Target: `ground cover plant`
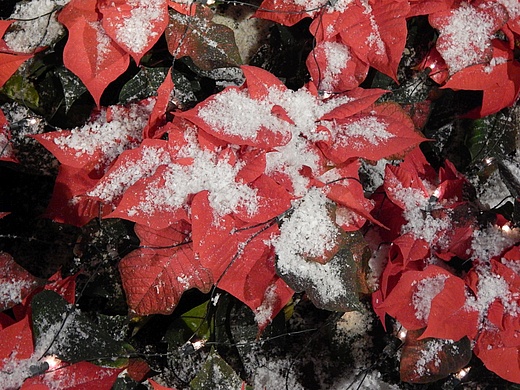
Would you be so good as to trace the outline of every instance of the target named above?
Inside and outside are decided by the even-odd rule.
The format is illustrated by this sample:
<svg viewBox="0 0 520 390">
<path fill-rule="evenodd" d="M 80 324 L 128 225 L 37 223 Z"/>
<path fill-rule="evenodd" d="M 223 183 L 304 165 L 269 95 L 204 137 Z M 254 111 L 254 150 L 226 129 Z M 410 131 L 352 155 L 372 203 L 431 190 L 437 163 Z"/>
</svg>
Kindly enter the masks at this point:
<svg viewBox="0 0 520 390">
<path fill-rule="evenodd" d="M 520 162 L 518 158 L 520 4 L 514 0 L 461 1 L 455 0 L 266 0 L 257 2 L 136 0 L 35 0 L 3 2 L 0 8 L 0 170 L 3 176 L 0 203 L 0 388 L 230 389 L 469 388 L 494 387 L 515 388 L 520 381 L 519 300 L 520 288 Z"/>
</svg>

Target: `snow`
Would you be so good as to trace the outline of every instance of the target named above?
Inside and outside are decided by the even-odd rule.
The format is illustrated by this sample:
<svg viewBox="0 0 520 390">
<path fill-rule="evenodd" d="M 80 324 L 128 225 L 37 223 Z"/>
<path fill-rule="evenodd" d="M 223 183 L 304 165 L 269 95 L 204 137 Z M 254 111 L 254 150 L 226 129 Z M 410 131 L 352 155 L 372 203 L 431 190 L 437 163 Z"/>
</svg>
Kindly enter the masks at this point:
<svg viewBox="0 0 520 390">
<path fill-rule="evenodd" d="M 366 116 L 344 124 L 340 124 L 332 127 L 335 142 L 336 142 L 343 146 L 349 146 L 357 150 L 364 148 L 366 146 L 367 142 L 375 146 L 395 136 L 387 130 L 388 124 L 382 119 L 375 116 Z"/>
<path fill-rule="evenodd" d="M 453 10 L 446 24 L 440 28 L 441 36 L 447 39 L 437 42 L 437 48 L 446 62 L 452 75 L 462 69 L 480 62 L 484 60 L 483 54 L 490 45 L 490 41 L 494 30 L 494 24 L 492 18 L 484 12 L 479 12 L 477 8 L 467 3 L 462 3 L 459 7 Z"/>
<path fill-rule="evenodd" d="M 158 32 L 154 31 L 154 27 L 163 17 L 162 11 L 164 7 L 162 1 L 150 0 L 127 0 L 127 6 L 131 7 L 130 17 L 126 18 L 116 17 L 116 40 L 129 49 L 134 53 L 142 53 L 147 47 L 151 40 L 158 36 Z"/>
<path fill-rule="evenodd" d="M 431 368 L 427 367 L 432 365 L 438 368 L 441 364 L 441 360 L 439 354 L 445 346 L 453 345 L 453 340 L 433 339 L 427 341 L 426 345 L 419 350 L 420 356 L 417 361 L 415 366 L 416 372 L 419 376 L 426 376 L 430 373 L 430 369 Z"/>
<path fill-rule="evenodd" d="M 107 117 L 107 110 L 103 109 L 98 117 L 83 126 L 71 130 L 69 134 L 54 139 L 54 143 L 58 146 L 64 148 L 71 148 L 76 150 L 76 156 L 79 157 L 84 154 L 92 155 L 97 151 L 101 151 L 103 160 L 99 163 L 107 164 L 115 160 L 124 150 L 135 147 L 141 142 L 143 129 L 147 124 L 148 118 L 155 103 L 153 99 L 150 103 L 145 105 L 136 103 L 132 104 L 127 107 L 115 106 L 110 106 L 110 118 Z"/>
<path fill-rule="evenodd" d="M 38 47 L 50 45 L 56 41 L 64 32 L 63 26 L 56 20 L 56 11 L 61 7 L 67 4 L 71 0 L 34 0 L 25 2 L 18 2 L 14 10 L 9 19 L 18 19 L 19 21 L 14 22 L 9 31 L 4 35 L 4 39 L 8 47 L 15 52 L 26 53 L 34 52 Z"/>
<path fill-rule="evenodd" d="M 263 300 L 261 305 L 254 310 L 255 314 L 255 321 L 261 326 L 267 324 L 271 320 L 274 308 L 274 306 L 277 302 L 276 284 L 272 284 L 265 291 Z"/>
<path fill-rule="evenodd" d="M 320 81 L 320 89 L 325 90 L 334 90 L 337 82 L 337 78 L 346 67 L 351 58 L 349 47 L 339 42 L 325 42 L 321 45 L 325 53 L 327 67 L 322 71 L 322 78 Z"/>
<path fill-rule="evenodd" d="M 490 226 L 480 230 L 476 229 L 473 233 L 473 237 L 471 245 L 472 254 L 471 258 L 475 260 L 478 259 L 484 262 L 488 262 L 491 258 L 499 255 L 506 249 L 517 243 L 520 239 L 520 233 L 515 230 L 504 230 L 497 226 Z"/>
<path fill-rule="evenodd" d="M 13 304 L 9 306 L 16 304 L 21 303 L 23 298 L 21 293 L 24 291 L 30 291 L 31 287 L 35 286 L 35 282 L 30 280 L 20 280 L 16 279 L 8 280 L 2 277 L 2 281 L 0 284 L 0 303 L 3 304 L 8 303 Z"/>
<path fill-rule="evenodd" d="M 234 88 L 231 88 L 217 95 L 207 103 L 199 107 L 198 111 L 198 115 L 204 122 L 228 135 L 239 136 L 246 140 L 255 140 L 260 129 L 265 128 L 274 133 L 284 133 L 289 135 L 291 132 L 289 123 L 271 114 L 273 103 L 266 99 L 262 100 L 253 99 L 249 97 L 247 91 L 240 91 Z"/>
<path fill-rule="evenodd" d="M 319 299 L 325 302 L 333 302 L 344 296 L 344 283 L 341 278 L 342 266 L 334 259 L 325 264 L 307 260 L 309 257 L 318 258 L 324 255 L 327 251 L 331 251 L 338 243 L 340 231 L 331 219 L 328 209 L 331 203 L 319 189 L 311 188 L 303 198 L 295 202 L 293 214 L 284 220 L 280 228 L 280 236 L 272 240 L 278 258 L 277 267 L 281 274 L 296 274 L 302 279 L 311 282 Z"/>
<path fill-rule="evenodd" d="M 449 276 L 442 274 L 440 274 L 435 276 L 423 279 L 415 283 L 415 290 L 412 296 L 412 304 L 415 310 L 415 315 L 417 319 L 427 321 L 429 317 L 432 301 L 444 288 L 445 281 Z"/>
<path fill-rule="evenodd" d="M 140 214 L 151 215 L 157 211 L 174 211 L 185 205 L 189 196 L 205 190 L 209 190 L 209 202 L 217 217 L 235 212 L 242 206 L 251 216 L 256 213 L 258 206 L 257 191 L 252 188 L 236 181 L 236 176 L 242 167 L 241 162 L 231 165 L 227 159 L 221 159 L 214 153 L 200 149 L 195 140 L 187 133 L 186 138 L 190 143 L 178 151 L 177 159 L 191 158 L 193 162 L 189 166 L 173 161 L 166 165 L 166 169 L 161 175 L 150 182 L 145 192 L 145 198 L 127 212 L 130 217 Z"/>
</svg>

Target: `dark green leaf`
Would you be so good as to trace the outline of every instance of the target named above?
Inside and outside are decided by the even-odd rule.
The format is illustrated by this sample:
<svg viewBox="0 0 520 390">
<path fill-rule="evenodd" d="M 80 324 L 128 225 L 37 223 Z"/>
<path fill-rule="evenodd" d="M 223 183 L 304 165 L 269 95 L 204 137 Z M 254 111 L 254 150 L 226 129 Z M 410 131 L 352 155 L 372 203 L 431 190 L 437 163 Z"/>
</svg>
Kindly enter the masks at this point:
<svg viewBox="0 0 520 390">
<path fill-rule="evenodd" d="M 213 348 L 202 368 L 190 383 L 190 388 L 194 390 L 217 389 L 227 390 L 230 389 L 240 389 L 242 381 L 238 375 L 233 370 L 217 353 Z"/>
<path fill-rule="evenodd" d="M 157 90 L 164 80 L 169 69 L 165 67 L 151 68 L 141 67 L 138 73 L 129 81 L 124 85 L 120 92 L 119 99 L 121 103 L 126 103 L 131 101 L 143 99 L 155 95 Z"/>
<path fill-rule="evenodd" d="M 71 363 L 87 360 L 117 357 L 124 353 L 123 344 L 112 337 L 101 327 L 93 322 L 83 314 L 69 305 L 65 299 L 55 292 L 46 290 L 34 296 L 32 303 L 32 312 L 33 330 L 35 337 L 35 344 L 50 354 L 56 355 L 61 359 Z"/>
<path fill-rule="evenodd" d="M 65 112 L 67 113 L 72 105 L 87 91 L 87 89 L 80 79 L 66 68 L 62 66 L 55 71 L 56 76 L 58 77 L 62 85 L 65 103 Z"/>
</svg>

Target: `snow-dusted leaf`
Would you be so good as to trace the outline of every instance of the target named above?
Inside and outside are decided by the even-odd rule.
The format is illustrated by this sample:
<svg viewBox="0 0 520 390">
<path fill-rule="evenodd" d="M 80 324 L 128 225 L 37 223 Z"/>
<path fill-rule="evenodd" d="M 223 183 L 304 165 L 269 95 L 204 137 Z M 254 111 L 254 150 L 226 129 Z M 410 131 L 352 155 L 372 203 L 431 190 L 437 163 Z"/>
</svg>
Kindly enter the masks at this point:
<svg viewBox="0 0 520 390">
<path fill-rule="evenodd" d="M 163 82 L 168 71 L 168 68 L 162 67 L 149 68 L 142 66 L 136 75 L 123 86 L 119 95 L 119 100 L 123 103 L 127 103 L 136 100 L 141 100 L 154 95 L 159 87 Z"/>
<path fill-rule="evenodd" d="M 166 0 L 100 0 L 98 3 L 98 9 L 102 16 L 102 25 L 107 34 L 122 48 L 131 55 L 138 65 L 143 56 L 159 39 L 168 25 L 168 5 Z"/>
<path fill-rule="evenodd" d="M 338 93 L 347 91 L 357 87 L 365 78 L 368 72 L 369 66 L 357 57 L 351 55 L 351 49 L 346 45 L 340 42 L 331 41 L 319 42 L 308 57 L 306 63 L 308 69 L 312 79 L 319 90 Z"/>
<path fill-rule="evenodd" d="M 53 354 L 66 361 L 72 363 L 87 360 L 112 356 L 117 357 L 124 352 L 122 342 L 116 340 L 104 329 L 92 321 L 85 315 L 71 307 L 67 301 L 56 292 L 48 290 L 44 290 L 34 296 L 31 302 L 33 329 L 36 344 L 42 346 L 48 354 Z"/>
<path fill-rule="evenodd" d="M 492 54 L 491 43 L 494 33 L 502 27 L 508 18 L 507 10 L 498 2 L 479 2 L 472 3 L 464 2 L 455 2 L 455 6 L 450 9 L 437 12 L 429 15 L 429 23 L 440 31 L 440 35 L 436 42 L 436 48 L 446 62 L 451 75 L 469 66 L 485 62 L 490 59 Z"/>
<path fill-rule="evenodd" d="M 472 356 L 470 340 L 467 337 L 457 341 L 446 339 L 421 339 L 417 338 L 421 335 L 421 330 L 408 331 L 402 351 L 400 367 L 400 376 L 402 381 L 412 383 L 431 383 L 446 377 L 452 373 L 458 372 L 468 364 Z"/>
<path fill-rule="evenodd" d="M 72 0 L 62 9 L 57 20 L 68 28 L 69 36 L 63 54 L 63 60 L 65 67 L 78 76 L 94 98 L 95 103 L 99 106 L 101 96 L 107 86 L 124 72 L 129 66 L 129 55 L 122 50 L 106 33 L 101 23 L 100 15 L 97 9 L 97 0 Z"/>
<path fill-rule="evenodd" d="M 226 361 L 219 356 L 215 349 L 212 349 L 206 361 L 201 369 L 190 383 L 190 388 L 194 390 L 217 389 L 238 389 L 242 386 L 242 381 L 238 374 L 234 371 L 232 367 L 227 364 Z"/>
<path fill-rule="evenodd" d="M 398 0 L 377 0 L 368 2 L 356 1 L 349 2 L 344 11 L 329 15 L 329 19 L 324 22 L 318 18 L 311 24 L 310 29 L 319 41 L 331 40 L 335 35 L 339 34 L 343 43 L 349 46 L 359 59 L 394 79 L 397 77 L 397 68 L 405 46 L 407 31 L 405 18 L 409 10 L 408 1 Z"/>
<path fill-rule="evenodd" d="M 103 171 L 124 151 L 135 147 L 141 142 L 143 130 L 147 124 L 154 102 L 150 100 L 145 100 L 125 106 L 116 105 L 103 108 L 93 119 L 83 126 L 70 130 L 56 131 L 33 136 L 58 159 L 61 163 L 70 167 L 79 168 L 89 171 Z"/>
<path fill-rule="evenodd" d="M 477 332 L 478 312 L 465 307 L 466 303 L 466 297 L 465 284 L 463 280 L 437 266 L 431 265 L 423 271 L 412 271 L 404 272 L 399 281 L 384 301 L 382 306 L 388 314 L 395 318 L 408 330 L 426 329 L 420 338 L 431 337 L 458 340 L 466 336 L 471 338 L 475 336 Z M 453 326 L 454 321 L 458 322 L 457 326 Z"/>
<path fill-rule="evenodd" d="M 61 66 L 60 68 L 56 69 L 55 73 L 58 77 L 62 85 L 64 95 L 65 105 L 65 112 L 68 112 L 71 107 L 87 90 L 85 86 L 77 76 L 66 68 Z"/>
<path fill-rule="evenodd" d="M 478 64 L 467 67 L 459 71 L 452 76 L 443 87 L 458 90 L 483 90 L 483 96 L 482 106 L 478 109 L 477 114 L 481 118 L 496 113 L 504 108 L 512 106 L 518 98 L 520 91 L 520 63 L 513 58 L 513 53 L 505 42 L 496 39 L 491 42 L 492 54 L 490 60 L 483 64 Z"/>
<path fill-rule="evenodd" d="M 172 10 L 170 12 L 170 21 L 166 30 L 166 37 L 169 51 L 176 57 L 180 57 L 189 56 L 198 68 L 206 70 L 231 66 L 237 66 L 241 64 L 240 54 L 236 45 L 233 30 L 226 26 L 212 22 L 213 12 L 210 8 L 202 5 L 197 5 L 195 15 L 191 16 L 185 15 Z"/>
<path fill-rule="evenodd" d="M 351 245 L 362 239 L 358 233 L 343 233 L 331 218 L 329 209 L 331 202 L 317 189 L 311 189 L 304 198 L 297 203 L 291 216 L 284 220 L 280 229 L 280 236 L 273 241 L 277 256 L 276 266 L 278 274 L 296 291 L 305 291 L 317 307 L 331 310 L 352 310 L 358 308 L 360 284 L 358 272 L 364 253 L 358 252 L 354 253 L 351 249 Z M 324 264 L 317 262 L 321 258 Z"/>
<path fill-rule="evenodd" d="M 0 251 L 0 312 L 10 308 L 19 303 L 36 288 L 44 284 L 44 280 L 35 277 L 15 262 L 11 255 Z"/>
<path fill-rule="evenodd" d="M 352 116 L 341 120 L 337 120 L 325 125 L 330 129 L 332 136 L 332 141 L 330 145 L 322 143 L 320 146 L 324 154 L 333 161 L 337 163 L 342 163 L 353 157 L 360 157 L 375 161 L 408 151 L 426 139 L 416 132 L 415 127 L 409 116 L 395 103 L 383 103 Z"/>
</svg>

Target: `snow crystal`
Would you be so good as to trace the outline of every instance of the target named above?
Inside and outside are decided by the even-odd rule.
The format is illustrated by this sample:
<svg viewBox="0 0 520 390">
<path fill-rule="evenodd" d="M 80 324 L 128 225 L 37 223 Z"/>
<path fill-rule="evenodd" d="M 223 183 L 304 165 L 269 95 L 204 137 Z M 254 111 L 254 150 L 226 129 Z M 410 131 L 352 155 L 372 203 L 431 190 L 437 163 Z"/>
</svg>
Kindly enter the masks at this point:
<svg viewBox="0 0 520 390">
<path fill-rule="evenodd" d="M 33 285 L 34 287 L 34 282 L 29 280 L 18 280 L 14 279 L 10 281 L 3 279 L 0 285 L 0 303 L 14 303 L 16 304 L 22 302 L 22 293 L 24 290 L 28 291 Z"/>
<path fill-rule="evenodd" d="M 320 88 L 324 90 L 334 90 L 338 77 L 351 59 L 349 47 L 339 42 L 324 42 L 321 47 L 324 49 L 327 67 L 323 72 L 323 76 L 320 82 Z"/>
<path fill-rule="evenodd" d="M 339 231 L 337 225 L 334 224 L 329 215 L 327 206 L 330 202 L 319 189 L 311 188 L 303 198 L 295 203 L 295 210 L 289 218 L 284 220 L 280 230 L 280 236 L 274 239 L 273 244 L 278 257 L 277 266 L 281 273 L 295 273 L 303 279 L 312 281 L 318 296 L 325 302 L 337 300 L 343 295 L 343 282 L 341 278 L 341 268 L 337 261 L 332 260 L 325 264 L 321 264 L 313 261 L 307 261 L 304 257 L 313 257 L 317 258 L 324 255 L 328 251 L 332 250 L 337 243 Z"/>
<path fill-rule="evenodd" d="M 338 0 L 334 1 L 326 0 L 293 0 L 294 4 L 299 6 L 304 7 L 305 11 L 310 13 L 312 15 L 322 8 L 326 7 L 327 12 L 344 12 L 349 4 L 350 4 L 355 0 Z"/>
<path fill-rule="evenodd" d="M 367 116 L 357 119 L 356 121 L 334 126 L 330 129 L 334 131 L 334 140 L 343 146 L 350 146 L 357 150 L 361 149 L 365 146 L 367 142 L 376 146 L 394 136 L 393 134 L 387 131 L 388 124 L 383 120 L 374 116 Z M 362 142 L 357 141 L 356 138 L 362 140 Z"/>
<path fill-rule="evenodd" d="M 507 9 L 509 16 L 511 20 L 516 18 L 520 16 L 520 2 L 517 0 L 497 0 L 498 3 L 502 5 Z"/>
<path fill-rule="evenodd" d="M 107 163 L 113 161 L 126 149 L 137 146 L 140 142 L 142 137 L 142 130 L 146 126 L 153 104 L 144 105 L 132 104 L 128 108 L 117 106 L 111 106 L 111 120 L 107 122 L 107 113 L 106 109 L 102 111 L 99 117 L 83 126 L 71 130 L 70 134 L 60 137 L 54 138 L 54 143 L 60 147 L 67 147 L 77 150 L 76 156 L 79 157 L 83 154 L 92 155 L 97 151 L 101 151 L 104 159 L 103 163 Z"/>
<path fill-rule="evenodd" d="M 482 183 L 476 177 L 471 181 L 473 185 L 477 190 L 479 192 L 478 197 L 479 201 L 485 206 L 491 209 L 496 207 L 504 201 L 505 195 L 509 193 L 507 187 L 502 180 L 498 170 L 495 170 L 487 179 L 486 181 Z"/>
<path fill-rule="evenodd" d="M 71 0 L 33 0 L 31 1 L 17 2 L 15 9 L 8 19 L 19 19 L 11 25 L 10 30 L 4 36 L 4 40 L 9 48 L 15 52 L 26 53 L 33 52 L 36 48 L 49 45 L 55 42 L 64 31 L 63 26 L 56 20 L 56 11 L 61 7 L 67 4 Z"/>
<path fill-rule="evenodd" d="M 142 53 L 152 39 L 159 34 L 154 31 L 154 27 L 158 20 L 161 20 L 163 16 L 162 9 L 163 7 L 162 2 L 154 0 L 130 0 L 126 2 L 132 9 L 129 17 L 121 20 L 120 16 L 116 18 L 117 29 L 116 34 L 116 40 L 135 53 Z"/>
<path fill-rule="evenodd" d="M 453 10 L 445 26 L 440 29 L 441 36 L 443 36 L 447 39 L 438 43 L 437 48 L 448 65 L 451 74 L 455 73 L 464 68 L 482 61 L 484 51 L 489 47 L 494 27 L 493 21 L 489 15 L 483 12 L 478 12 L 478 8 L 466 3 L 462 3 L 459 8 Z"/>
<path fill-rule="evenodd" d="M 103 65 L 104 61 L 106 60 L 108 55 L 112 51 L 111 46 L 113 43 L 112 39 L 108 36 L 102 25 L 101 21 L 90 21 L 88 23 L 91 28 L 95 30 L 96 34 L 97 49 L 96 52 L 96 73 L 100 72 L 100 70 L 104 70 Z"/>
<path fill-rule="evenodd" d="M 371 31 L 370 35 L 366 38 L 366 43 L 368 46 L 373 48 L 375 45 L 375 53 L 378 55 L 384 55 L 386 52 L 386 48 L 379 31 L 379 27 L 372 13 L 373 10 L 368 1 L 362 1 L 362 4 L 365 9 L 364 13 L 370 15 L 369 19 L 371 26 Z"/>
<path fill-rule="evenodd" d="M 449 277 L 446 275 L 440 274 L 435 276 L 423 279 L 415 284 L 415 291 L 412 296 L 412 303 L 415 310 L 415 315 L 417 319 L 427 321 L 429 317 L 432 301 L 444 288 L 445 281 Z"/>
</svg>

